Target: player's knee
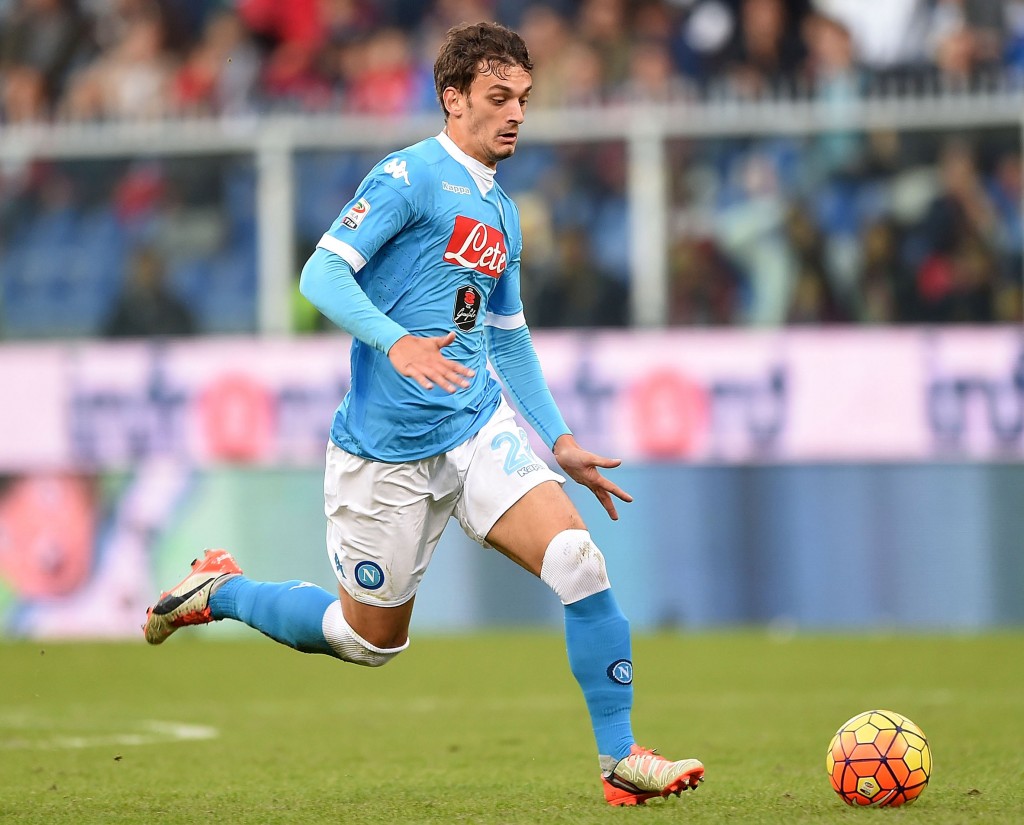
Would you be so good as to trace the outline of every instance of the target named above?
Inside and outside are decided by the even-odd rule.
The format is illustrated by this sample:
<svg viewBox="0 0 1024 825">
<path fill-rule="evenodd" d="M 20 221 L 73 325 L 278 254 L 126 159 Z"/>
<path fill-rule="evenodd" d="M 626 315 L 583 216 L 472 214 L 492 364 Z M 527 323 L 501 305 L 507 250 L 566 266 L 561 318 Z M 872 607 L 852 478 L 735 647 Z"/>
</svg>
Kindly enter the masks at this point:
<svg viewBox="0 0 1024 825">
<path fill-rule="evenodd" d="M 603 556 L 586 530 L 565 530 L 556 535 L 547 547 L 541 569 L 541 578 L 558 596 L 563 604 L 572 604 L 610 587 Z"/>
<path fill-rule="evenodd" d="M 389 648 L 378 647 L 365 640 L 348 625 L 342 613 L 340 602 L 336 601 L 327 610 L 323 619 L 323 632 L 325 638 L 336 656 L 345 661 L 367 667 L 380 667 L 386 664 L 410 645 L 408 638 L 403 645 Z"/>
</svg>

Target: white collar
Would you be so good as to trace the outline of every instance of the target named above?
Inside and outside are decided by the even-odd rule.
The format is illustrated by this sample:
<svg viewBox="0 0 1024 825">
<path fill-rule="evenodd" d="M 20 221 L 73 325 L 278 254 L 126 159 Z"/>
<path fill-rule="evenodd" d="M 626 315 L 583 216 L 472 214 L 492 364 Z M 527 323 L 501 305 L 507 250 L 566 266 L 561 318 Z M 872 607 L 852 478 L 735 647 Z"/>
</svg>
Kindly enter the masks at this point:
<svg viewBox="0 0 1024 825">
<path fill-rule="evenodd" d="M 453 159 L 454 159 L 466 168 L 475 182 L 482 196 L 486 196 L 493 187 L 496 170 L 489 167 L 478 160 L 470 156 L 457 146 L 454 141 L 443 131 L 435 137 Z"/>
</svg>

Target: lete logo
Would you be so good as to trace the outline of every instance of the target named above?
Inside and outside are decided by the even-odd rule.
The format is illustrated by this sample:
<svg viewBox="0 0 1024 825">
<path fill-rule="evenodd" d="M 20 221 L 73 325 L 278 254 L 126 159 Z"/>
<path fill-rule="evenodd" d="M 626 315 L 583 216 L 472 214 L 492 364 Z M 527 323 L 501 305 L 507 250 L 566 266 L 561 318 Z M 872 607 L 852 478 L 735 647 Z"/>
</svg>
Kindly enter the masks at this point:
<svg viewBox="0 0 1024 825">
<path fill-rule="evenodd" d="M 460 215 L 456 217 L 455 225 L 443 257 L 445 261 L 475 270 L 491 277 L 498 278 L 507 266 L 507 252 L 503 235 L 496 229 L 485 224 Z"/>
</svg>

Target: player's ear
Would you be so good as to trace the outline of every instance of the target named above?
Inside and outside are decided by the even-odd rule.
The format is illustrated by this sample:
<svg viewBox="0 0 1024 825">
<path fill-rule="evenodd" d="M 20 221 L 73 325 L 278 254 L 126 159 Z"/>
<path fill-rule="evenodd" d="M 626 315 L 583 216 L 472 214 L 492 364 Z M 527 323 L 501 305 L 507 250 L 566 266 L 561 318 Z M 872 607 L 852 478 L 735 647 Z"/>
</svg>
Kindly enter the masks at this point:
<svg viewBox="0 0 1024 825">
<path fill-rule="evenodd" d="M 444 105 L 450 116 L 461 117 L 463 108 L 465 103 L 464 96 L 454 87 L 449 86 L 444 89 L 442 93 L 442 98 Z"/>
</svg>

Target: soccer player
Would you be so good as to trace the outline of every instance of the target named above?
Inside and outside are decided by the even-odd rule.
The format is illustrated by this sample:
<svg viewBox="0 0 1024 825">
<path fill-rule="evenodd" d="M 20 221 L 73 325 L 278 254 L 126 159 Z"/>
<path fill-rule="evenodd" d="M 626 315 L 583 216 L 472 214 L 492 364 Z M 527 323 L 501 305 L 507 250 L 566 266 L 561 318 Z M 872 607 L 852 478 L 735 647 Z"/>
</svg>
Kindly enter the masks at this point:
<svg viewBox="0 0 1024 825">
<path fill-rule="evenodd" d="M 328 555 L 339 582 L 339 597 L 306 582 L 265 583 L 248 580 L 227 551 L 211 550 L 149 610 L 144 630 L 148 642 L 159 645 L 179 627 L 228 618 L 238 620 L 293 648 L 371 667 L 384 665 L 409 646 L 408 632 L 417 588 L 448 518 L 456 517 L 464 531 L 483 546 L 494 548 L 547 583 L 564 604 L 566 648 L 571 669 L 582 690 L 593 726 L 605 796 L 611 805 L 631 805 L 697 787 L 705 772 L 698 759 L 669 760 L 634 743 L 630 718 L 633 696 L 630 627 L 612 594 L 602 555 L 562 486 L 566 480 L 537 459 L 486 365 L 488 357 L 521 414 L 550 447 L 561 470 L 594 493 L 613 520 L 618 518 L 613 496 L 629 503 L 631 496 L 599 472 L 620 464 L 579 447 L 546 386 L 524 316 L 520 293 L 521 230 L 517 208 L 495 181 L 496 164 L 514 153 L 532 83 L 530 54 L 519 35 L 495 23 L 457 26 L 448 32 L 434 66 L 436 90 L 446 123 L 440 134 L 386 157 L 372 169 L 303 267 L 300 290 L 324 314 L 351 335 L 351 388 L 334 415 L 328 447 L 324 485 Z"/>
</svg>

